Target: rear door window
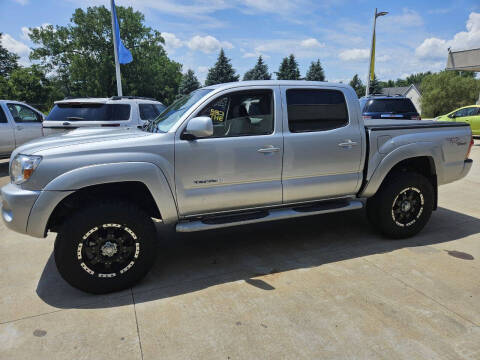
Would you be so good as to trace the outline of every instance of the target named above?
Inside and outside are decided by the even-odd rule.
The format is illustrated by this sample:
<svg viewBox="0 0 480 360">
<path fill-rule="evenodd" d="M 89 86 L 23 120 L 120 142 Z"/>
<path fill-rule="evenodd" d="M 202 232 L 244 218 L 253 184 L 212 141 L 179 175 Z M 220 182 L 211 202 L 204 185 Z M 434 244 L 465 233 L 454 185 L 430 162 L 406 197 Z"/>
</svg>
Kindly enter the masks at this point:
<svg viewBox="0 0 480 360">
<path fill-rule="evenodd" d="M 342 127 L 348 125 L 348 113 L 345 98 L 342 92 L 337 90 L 301 89 L 290 89 L 286 91 L 288 115 L 288 122 L 290 131 L 294 133 L 303 132 L 325 131 Z"/>
<path fill-rule="evenodd" d="M 48 115 L 47 120 L 58 121 L 120 121 L 129 120 L 131 108 L 129 104 L 107 104 L 99 103 L 95 104 L 89 103 L 74 104 L 70 103 L 64 104 L 56 104 Z"/>
<path fill-rule="evenodd" d="M 467 109 L 465 116 L 475 116 L 477 113 L 477 108 L 473 107 L 471 108 L 467 108 L 466 111 Z"/>
<path fill-rule="evenodd" d="M 417 113 L 416 109 L 410 99 L 403 98 L 401 99 L 373 99 L 368 102 L 363 112 L 393 113 Z"/>
</svg>

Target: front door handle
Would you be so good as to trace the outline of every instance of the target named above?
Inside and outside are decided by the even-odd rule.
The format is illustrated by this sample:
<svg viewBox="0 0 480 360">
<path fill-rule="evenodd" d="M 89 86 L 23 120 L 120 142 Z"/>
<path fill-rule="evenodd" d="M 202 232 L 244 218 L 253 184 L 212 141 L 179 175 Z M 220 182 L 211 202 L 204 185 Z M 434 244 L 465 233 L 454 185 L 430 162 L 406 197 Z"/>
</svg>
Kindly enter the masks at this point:
<svg viewBox="0 0 480 360">
<path fill-rule="evenodd" d="M 24 128 L 21 126 L 17 126 L 16 129 L 20 131 L 21 130 Z"/>
<path fill-rule="evenodd" d="M 346 147 L 350 148 L 354 146 L 358 145 L 358 143 L 353 141 L 350 139 L 346 140 L 344 141 L 346 142 L 339 143 L 338 146 L 341 147 Z"/>
<path fill-rule="evenodd" d="M 280 151 L 280 148 L 275 147 L 271 145 L 268 146 L 264 148 L 261 148 L 257 150 L 260 153 L 271 153 Z"/>
</svg>

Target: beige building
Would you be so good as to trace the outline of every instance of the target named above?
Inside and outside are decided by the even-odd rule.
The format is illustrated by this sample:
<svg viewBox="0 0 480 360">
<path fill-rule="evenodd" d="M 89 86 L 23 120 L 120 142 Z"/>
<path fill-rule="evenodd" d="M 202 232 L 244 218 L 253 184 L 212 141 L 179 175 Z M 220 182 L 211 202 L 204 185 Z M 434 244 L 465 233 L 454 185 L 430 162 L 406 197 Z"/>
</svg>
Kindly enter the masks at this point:
<svg viewBox="0 0 480 360">
<path fill-rule="evenodd" d="M 418 113 L 421 114 L 421 94 L 419 85 L 412 84 L 404 87 L 388 87 L 382 89 L 381 94 L 389 96 L 394 96 L 399 95 L 404 96 L 410 99 L 413 103 Z"/>
</svg>

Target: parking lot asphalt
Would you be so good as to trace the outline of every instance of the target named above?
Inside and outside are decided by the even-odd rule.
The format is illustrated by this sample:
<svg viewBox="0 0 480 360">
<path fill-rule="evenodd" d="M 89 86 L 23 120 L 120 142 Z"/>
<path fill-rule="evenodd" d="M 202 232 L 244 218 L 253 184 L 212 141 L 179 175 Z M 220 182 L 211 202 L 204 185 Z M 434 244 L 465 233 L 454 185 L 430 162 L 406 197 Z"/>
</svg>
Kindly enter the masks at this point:
<svg viewBox="0 0 480 360">
<path fill-rule="evenodd" d="M 471 156 L 475 162 L 469 175 L 461 181 L 440 187 L 439 207 L 422 233 L 411 239 L 394 241 L 383 238 L 372 231 L 363 211 L 335 214 L 192 234 L 174 234 L 160 228 L 160 235 L 164 243 L 153 271 L 136 287 L 117 293 L 99 296 L 85 294 L 67 285 L 56 271 L 52 254 L 54 233 L 41 240 L 17 234 L 0 224 L 0 359 L 378 359 L 480 359 L 480 141 L 476 140 Z M 8 164 L 3 161 L 0 165 L 0 185 L 8 182 Z"/>
</svg>

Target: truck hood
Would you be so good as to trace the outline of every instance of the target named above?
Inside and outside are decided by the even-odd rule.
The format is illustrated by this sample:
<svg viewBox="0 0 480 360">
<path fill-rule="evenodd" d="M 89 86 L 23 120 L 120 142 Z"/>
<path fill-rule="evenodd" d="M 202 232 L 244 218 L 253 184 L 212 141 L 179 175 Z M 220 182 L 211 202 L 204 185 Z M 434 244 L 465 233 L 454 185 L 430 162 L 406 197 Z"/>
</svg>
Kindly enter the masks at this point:
<svg viewBox="0 0 480 360">
<path fill-rule="evenodd" d="M 78 129 L 64 133 L 51 135 L 31 141 L 17 148 L 13 155 L 15 155 L 19 153 L 31 155 L 48 149 L 94 142 L 102 142 L 116 140 L 145 137 L 152 134 L 137 129 L 125 128 L 113 130 L 109 129 L 99 129 L 87 128 L 85 129 Z"/>
</svg>

